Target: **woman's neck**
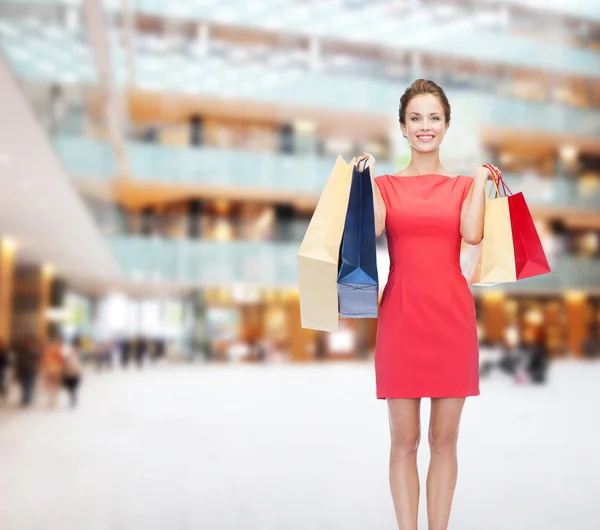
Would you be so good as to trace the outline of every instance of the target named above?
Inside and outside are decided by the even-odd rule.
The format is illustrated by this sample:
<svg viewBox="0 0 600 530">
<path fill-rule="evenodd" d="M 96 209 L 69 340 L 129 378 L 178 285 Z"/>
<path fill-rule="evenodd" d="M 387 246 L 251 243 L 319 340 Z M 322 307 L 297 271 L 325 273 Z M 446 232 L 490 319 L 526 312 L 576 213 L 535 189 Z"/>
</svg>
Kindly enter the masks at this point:
<svg viewBox="0 0 600 530">
<path fill-rule="evenodd" d="M 439 149 L 429 153 L 422 153 L 412 148 L 411 160 L 408 166 L 405 170 L 407 174 L 419 175 L 426 174 L 444 174 L 445 172 L 439 158 Z"/>
</svg>

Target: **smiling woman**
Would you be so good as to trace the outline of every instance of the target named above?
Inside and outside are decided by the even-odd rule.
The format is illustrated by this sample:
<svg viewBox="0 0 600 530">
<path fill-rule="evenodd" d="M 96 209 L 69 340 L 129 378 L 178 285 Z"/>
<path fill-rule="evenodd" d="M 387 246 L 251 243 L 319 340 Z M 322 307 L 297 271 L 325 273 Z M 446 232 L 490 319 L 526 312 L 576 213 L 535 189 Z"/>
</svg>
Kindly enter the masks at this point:
<svg viewBox="0 0 600 530">
<path fill-rule="evenodd" d="M 466 397 L 479 395 L 478 340 L 474 302 L 459 264 L 461 238 L 472 245 L 478 243 L 483 235 L 484 193 L 488 170 L 476 170 L 474 177 L 449 175 L 440 162 L 439 149 L 450 124 L 451 108 L 443 89 L 432 81 L 420 79 L 405 91 L 400 102 L 399 118 L 401 131 L 411 146 L 411 160 L 407 168 L 393 175 L 375 177 L 375 204 L 376 234 L 386 231 L 390 257 L 390 274 L 381 299 L 375 353 L 377 397 L 388 401 L 391 440 L 390 482 L 399 530 L 416 530 L 419 489 L 416 455 L 420 437 L 420 399 L 426 397 L 432 398 L 429 432 L 431 456 L 427 485 L 429 529 L 447 529 L 457 474 L 456 448 L 460 418 Z M 374 166 L 374 159 L 370 156 L 369 165 Z"/>
</svg>

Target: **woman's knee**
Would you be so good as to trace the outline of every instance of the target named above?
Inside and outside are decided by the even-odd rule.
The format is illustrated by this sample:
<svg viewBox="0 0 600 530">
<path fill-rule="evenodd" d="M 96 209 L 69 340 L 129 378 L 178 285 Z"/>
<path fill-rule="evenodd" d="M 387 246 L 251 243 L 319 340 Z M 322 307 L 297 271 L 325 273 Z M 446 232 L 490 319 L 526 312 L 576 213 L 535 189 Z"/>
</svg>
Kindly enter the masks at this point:
<svg viewBox="0 0 600 530">
<path fill-rule="evenodd" d="M 458 432 L 448 431 L 439 431 L 433 429 L 429 431 L 428 439 L 431 453 L 442 454 L 455 454 L 457 446 L 458 436 Z"/>
<path fill-rule="evenodd" d="M 403 431 L 395 432 L 392 428 L 391 437 L 391 448 L 394 453 L 407 456 L 413 455 L 417 453 L 420 442 L 420 432 L 401 432 Z"/>
<path fill-rule="evenodd" d="M 389 401 L 389 419 L 391 443 L 391 449 L 394 454 L 405 455 L 415 455 L 418 449 L 420 440 L 420 400 L 415 399 L 411 400 L 393 400 Z"/>
</svg>

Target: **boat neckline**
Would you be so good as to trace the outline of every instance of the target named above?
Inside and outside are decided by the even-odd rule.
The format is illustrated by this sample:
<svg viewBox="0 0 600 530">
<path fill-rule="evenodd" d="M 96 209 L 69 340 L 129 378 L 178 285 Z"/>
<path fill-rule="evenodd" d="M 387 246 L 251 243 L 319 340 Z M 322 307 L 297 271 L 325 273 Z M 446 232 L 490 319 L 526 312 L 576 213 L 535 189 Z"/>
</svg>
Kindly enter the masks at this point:
<svg viewBox="0 0 600 530">
<path fill-rule="evenodd" d="M 401 179 L 406 178 L 416 178 L 428 176 L 437 176 L 444 177 L 450 179 L 458 178 L 462 175 L 451 176 L 442 174 L 430 173 L 425 173 L 427 174 L 415 175 L 406 175 L 408 176 L 401 175 L 385 174 L 388 176 Z"/>
</svg>

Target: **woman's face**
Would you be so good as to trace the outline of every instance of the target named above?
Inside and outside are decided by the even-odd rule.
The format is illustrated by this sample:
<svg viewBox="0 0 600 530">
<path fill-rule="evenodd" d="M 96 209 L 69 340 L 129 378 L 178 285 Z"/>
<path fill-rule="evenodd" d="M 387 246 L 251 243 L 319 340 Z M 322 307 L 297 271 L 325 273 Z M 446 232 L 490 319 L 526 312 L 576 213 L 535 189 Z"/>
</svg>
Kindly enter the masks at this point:
<svg viewBox="0 0 600 530">
<path fill-rule="evenodd" d="M 418 151 L 423 152 L 432 152 L 439 148 L 449 125 L 445 121 L 444 110 L 440 101 L 434 94 L 422 94 L 411 99 L 407 106 L 405 118 L 406 123 L 401 125 L 402 132 L 407 138 L 411 146 Z"/>
</svg>

